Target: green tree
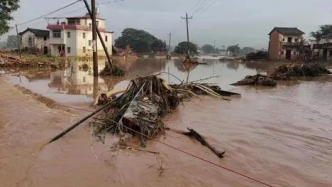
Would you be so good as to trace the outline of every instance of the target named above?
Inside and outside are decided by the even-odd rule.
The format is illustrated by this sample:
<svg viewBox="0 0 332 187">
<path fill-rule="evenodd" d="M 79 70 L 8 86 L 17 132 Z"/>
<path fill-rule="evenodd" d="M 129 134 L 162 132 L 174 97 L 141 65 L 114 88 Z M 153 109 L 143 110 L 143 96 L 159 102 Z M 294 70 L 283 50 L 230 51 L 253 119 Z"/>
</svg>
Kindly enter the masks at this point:
<svg viewBox="0 0 332 187">
<path fill-rule="evenodd" d="M 239 44 L 235 45 L 229 46 L 227 50 L 231 52 L 233 56 L 235 56 L 239 54 L 241 49 L 239 46 Z"/>
<path fill-rule="evenodd" d="M 181 54 L 187 54 L 188 48 L 187 42 L 185 41 L 181 42 L 175 47 L 174 53 Z M 189 48 L 190 54 L 198 54 L 197 47 L 196 45 L 190 42 L 189 43 Z"/>
<path fill-rule="evenodd" d="M 207 54 L 215 53 L 215 49 L 214 46 L 213 46 L 209 44 L 206 44 L 201 47 L 203 48 L 201 48 L 204 53 Z"/>
<path fill-rule="evenodd" d="M 19 4 L 20 0 L 1 0 L 0 3 L 0 35 L 2 35 L 8 32 L 10 28 L 9 23 L 9 22 L 14 18 L 10 15 L 19 8 Z"/>
<path fill-rule="evenodd" d="M 321 25 L 319 28 L 319 30 L 314 32 L 311 32 L 310 35 L 318 41 L 322 38 L 322 36 L 332 33 L 332 25 Z"/>
<path fill-rule="evenodd" d="M 122 35 L 118 38 L 115 41 L 115 47 L 121 48 L 125 48 L 126 46 L 130 46 L 131 49 L 138 53 L 148 53 L 152 51 L 157 52 L 155 51 L 160 51 L 160 49 L 164 50 L 166 44 L 154 36 L 147 32 L 143 30 L 140 30 L 131 28 L 127 28 L 122 31 Z"/>
<path fill-rule="evenodd" d="M 156 40 L 152 42 L 150 46 L 152 51 L 155 52 L 163 52 L 167 51 L 167 46 L 165 42 L 159 39 L 160 40 Z"/>
</svg>

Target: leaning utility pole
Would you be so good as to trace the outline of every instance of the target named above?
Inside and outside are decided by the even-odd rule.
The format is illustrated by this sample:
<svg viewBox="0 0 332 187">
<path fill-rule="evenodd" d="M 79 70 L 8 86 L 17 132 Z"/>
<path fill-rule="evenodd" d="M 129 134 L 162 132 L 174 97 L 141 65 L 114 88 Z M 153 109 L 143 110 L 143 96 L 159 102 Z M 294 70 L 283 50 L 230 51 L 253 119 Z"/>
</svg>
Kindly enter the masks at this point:
<svg viewBox="0 0 332 187">
<path fill-rule="evenodd" d="M 187 53 L 188 57 L 190 54 L 190 47 L 189 40 L 190 42 L 189 37 L 189 32 L 188 23 L 188 19 L 192 19 L 194 17 L 188 17 L 188 15 L 186 12 L 186 17 L 184 18 L 185 17 L 181 17 L 181 18 L 186 20 L 186 24 L 187 36 L 187 51 L 188 49 Z"/>
<path fill-rule="evenodd" d="M 168 51 L 170 54 L 171 48 L 171 41 L 172 33 L 170 31 L 169 36 L 169 40 Z"/>
<path fill-rule="evenodd" d="M 91 0 L 92 18 L 92 40 L 93 40 L 92 44 L 93 50 L 93 73 L 94 77 L 98 77 L 98 62 L 97 45 L 97 32 L 96 17 L 96 13 L 95 0 Z"/>
<path fill-rule="evenodd" d="M 17 40 L 17 45 L 18 45 L 20 60 L 21 58 L 21 46 L 20 45 L 21 41 L 19 36 L 17 24 L 14 26 L 16 26 Z"/>
<path fill-rule="evenodd" d="M 108 52 L 108 50 L 103 38 L 102 37 L 98 28 L 96 30 L 100 41 L 102 45 L 108 61 L 107 60 L 107 64 L 109 67 L 109 69 L 112 65 L 112 61 Z M 87 0 L 83 0 L 84 3 L 91 18 L 92 19 L 93 15 L 92 17 L 92 12 L 88 3 Z"/>
</svg>

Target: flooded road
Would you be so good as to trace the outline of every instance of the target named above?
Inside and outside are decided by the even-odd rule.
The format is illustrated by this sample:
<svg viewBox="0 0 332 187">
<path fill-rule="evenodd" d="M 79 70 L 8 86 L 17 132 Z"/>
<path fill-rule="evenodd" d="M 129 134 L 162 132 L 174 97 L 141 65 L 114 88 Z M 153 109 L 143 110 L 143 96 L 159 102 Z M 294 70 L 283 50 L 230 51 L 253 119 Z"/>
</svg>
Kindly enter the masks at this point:
<svg viewBox="0 0 332 187">
<path fill-rule="evenodd" d="M 245 64 L 208 61 L 208 64 L 195 67 L 190 73 L 189 80 L 196 80 L 217 75 L 219 76 L 205 81 L 219 84 L 223 89 L 241 93 L 242 98 L 233 98 L 231 102 L 219 101 L 209 98 L 192 99 L 190 102 L 186 102 L 164 120 L 165 124 L 172 129 L 184 130 L 188 127 L 196 130 L 206 137 L 217 149 L 226 151 L 225 159 L 219 159 L 208 150 L 196 142 L 173 132 L 168 132 L 160 140 L 190 153 L 277 187 L 332 187 L 331 175 L 332 171 L 332 77 L 328 76 L 279 84 L 276 88 L 244 87 L 235 87 L 228 85 L 237 81 L 249 74 L 264 73 L 273 68 L 276 64 L 253 63 Z M 77 115 L 66 113 L 60 114 L 32 100 L 26 100 L 2 81 L 0 85 L 0 92 L 3 97 L 0 100 L 0 182 L 5 186 L 35 187 L 50 186 L 155 186 L 214 186 L 239 187 L 246 186 L 255 187 L 263 185 L 234 174 L 155 142 L 149 142 L 147 148 L 161 153 L 157 155 L 123 150 L 115 153 L 108 151 L 111 141 L 104 144 L 96 143 L 91 137 L 90 130 L 86 124 L 58 141 L 39 150 L 38 148 L 53 135 L 65 128 L 78 119 Z M 62 103 L 70 102 L 76 104 L 89 103 L 93 101 L 93 86 L 87 73 L 74 68 L 66 73 L 61 71 L 51 72 L 43 78 L 30 79 L 34 76 L 20 76 L 5 75 L 1 78 L 12 84 L 20 84 L 33 91 Z M 125 77 L 115 79 L 99 78 L 98 90 L 109 90 L 126 87 L 127 81 L 139 75 L 168 71 L 184 81 L 188 77 L 182 65 L 175 61 L 141 60 L 127 66 L 128 72 Z M 167 74 L 162 74 L 166 80 L 176 83 L 177 79 Z M 15 105 L 18 99 L 22 107 Z"/>
</svg>

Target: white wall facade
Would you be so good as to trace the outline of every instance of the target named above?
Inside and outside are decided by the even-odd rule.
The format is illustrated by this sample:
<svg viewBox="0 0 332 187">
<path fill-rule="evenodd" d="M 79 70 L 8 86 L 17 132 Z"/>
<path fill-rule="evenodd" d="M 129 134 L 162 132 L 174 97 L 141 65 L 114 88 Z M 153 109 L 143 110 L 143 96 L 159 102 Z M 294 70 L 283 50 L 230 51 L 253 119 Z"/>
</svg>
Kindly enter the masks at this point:
<svg viewBox="0 0 332 187">
<path fill-rule="evenodd" d="M 25 31 L 27 32 L 23 33 L 21 37 L 22 37 L 21 44 L 21 48 L 34 48 L 38 49 L 42 51 L 45 46 L 48 47 L 49 47 L 49 37 L 46 37 L 46 41 L 44 37 L 39 37 L 35 36 L 35 34 L 30 31 Z"/>
<path fill-rule="evenodd" d="M 73 30 L 65 29 L 61 29 L 61 38 L 53 38 L 53 32 L 54 31 L 50 30 L 51 56 L 59 56 L 59 52 L 58 47 L 60 46 L 64 46 L 66 54 L 66 56 L 92 56 L 93 51 L 93 47 L 92 32 L 90 29 L 86 30 L 87 29 L 77 29 Z M 98 23 L 98 27 L 104 42 L 107 48 L 109 55 L 112 55 L 112 46 L 113 40 L 112 33 L 108 32 L 105 32 L 105 20 L 97 19 Z M 102 45 L 100 40 L 97 35 L 97 44 L 98 56 L 106 56 Z M 78 24 L 84 26 L 90 27 L 92 23 L 92 19 L 81 18 Z M 68 37 L 68 33 L 70 33 L 70 37 Z M 65 26 L 62 27 L 65 28 Z"/>
</svg>

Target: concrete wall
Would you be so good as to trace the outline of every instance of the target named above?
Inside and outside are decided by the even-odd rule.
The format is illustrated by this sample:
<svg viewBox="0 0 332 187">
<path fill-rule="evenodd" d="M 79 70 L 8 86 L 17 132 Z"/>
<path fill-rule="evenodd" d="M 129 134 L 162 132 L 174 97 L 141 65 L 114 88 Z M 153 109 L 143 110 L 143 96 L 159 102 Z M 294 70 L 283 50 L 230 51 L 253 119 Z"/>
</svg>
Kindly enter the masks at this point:
<svg viewBox="0 0 332 187">
<path fill-rule="evenodd" d="M 90 31 L 86 31 L 78 30 L 77 33 L 77 56 L 92 56 L 93 51 L 92 32 Z M 108 33 L 102 32 L 101 35 L 106 46 L 107 46 L 109 54 L 112 55 L 112 41 L 113 41 L 111 33 Z M 106 56 L 106 55 L 103 50 L 103 47 L 98 37 L 97 44 L 98 56 Z M 85 33 L 85 40 L 83 37 L 83 33 Z M 83 51 L 83 47 L 85 47 L 85 54 Z M 107 37 L 107 41 L 105 41 L 106 35 Z"/>
<path fill-rule="evenodd" d="M 277 31 L 273 31 L 270 36 L 269 47 L 269 58 L 273 60 L 279 59 L 280 43 L 280 42 L 282 39 L 282 35 L 278 32 Z"/>
<path fill-rule="evenodd" d="M 21 48 L 35 48 L 40 50 L 43 51 L 44 46 L 50 47 L 49 46 L 49 37 L 45 38 L 47 39 L 45 42 L 44 37 L 36 37 L 35 34 L 29 31 L 27 31 L 22 35 Z M 31 43 L 29 42 L 29 38 L 31 38 Z"/>
</svg>

